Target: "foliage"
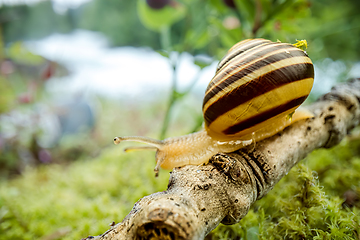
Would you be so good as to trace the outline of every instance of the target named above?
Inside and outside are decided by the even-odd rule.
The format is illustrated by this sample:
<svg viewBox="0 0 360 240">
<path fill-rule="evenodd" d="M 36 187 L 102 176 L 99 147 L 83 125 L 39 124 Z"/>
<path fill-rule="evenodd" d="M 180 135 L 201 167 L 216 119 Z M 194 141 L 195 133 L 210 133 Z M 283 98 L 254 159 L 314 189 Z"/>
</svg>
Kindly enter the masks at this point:
<svg viewBox="0 0 360 240">
<path fill-rule="evenodd" d="M 178 84 L 177 73 L 179 58 L 179 54 L 171 54 L 172 51 L 181 52 L 187 51 L 195 55 L 199 51 L 203 51 L 205 47 L 210 47 L 208 53 L 221 58 L 227 50 L 240 40 L 245 38 L 262 37 L 271 35 L 271 30 L 266 28 L 267 24 L 290 9 L 296 8 L 299 10 L 291 15 L 286 14 L 282 17 L 282 21 L 287 21 L 294 17 L 297 20 L 307 12 L 307 0 L 269 1 L 271 0 L 255 1 L 234 1 L 234 7 L 227 7 L 224 2 L 218 1 L 210 1 L 205 4 L 203 0 L 191 1 L 175 1 L 161 9 L 154 9 L 143 0 L 138 0 L 138 14 L 144 26 L 152 30 L 159 31 L 161 36 L 161 44 L 163 55 L 168 57 L 171 66 L 173 70 L 172 87 L 168 102 L 168 108 L 164 119 L 163 126 L 159 139 L 165 138 L 170 119 L 171 113 L 176 103 L 189 93 L 197 79 L 194 79 L 194 83 L 189 86 L 188 91 L 180 92 L 177 88 Z M 204 63 L 201 63 L 199 71 L 202 70 Z M 179 25 L 175 24 L 179 21 Z M 177 30 L 177 34 L 173 33 Z M 207 64 L 211 64 L 210 60 Z"/>
<path fill-rule="evenodd" d="M 233 43 L 248 37 L 264 37 L 274 41 L 278 39 L 284 42 L 293 42 L 297 39 L 307 39 L 310 47 L 308 51 L 314 60 L 329 57 L 333 59 L 359 60 L 360 18 L 358 13 L 359 5 L 358 0 L 258 0 L 234 0 L 237 7 L 236 9 L 226 6 L 222 0 L 171 0 L 176 3 L 156 11 L 160 17 L 163 10 L 176 12 L 181 10 L 182 17 L 167 25 L 171 28 L 172 48 L 178 52 L 186 51 L 192 53 L 203 53 L 220 58 Z M 147 46 L 157 49 L 163 48 L 160 43 L 161 35 L 146 28 L 140 21 L 147 14 L 141 13 L 139 17 L 136 10 L 144 7 L 145 0 L 131 1 L 105 0 L 94 0 L 77 9 L 70 9 L 61 14 L 55 12 L 50 1 L 43 1 L 30 5 L 8 6 L 4 5 L 0 7 L 0 24 L 2 25 L 5 43 L 26 39 L 37 39 L 54 32 L 68 32 L 76 28 L 83 28 L 104 33 L 114 46 L 126 45 L 139 46 Z M 156 22 L 156 19 L 146 18 L 145 22 Z"/>
<path fill-rule="evenodd" d="M 172 24 L 167 24 L 171 28 L 170 32 L 172 49 L 180 52 L 185 51 L 192 53 L 203 53 L 220 58 L 224 55 L 225 51 L 235 43 L 242 39 L 252 37 L 264 37 L 274 41 L 278 39 L 284 42 L 293 42 L 297 39 L 307 39 L 310 47 L 308 50 L 313 59 L 321 59 L 327 57 L 338 59 L 349 59 L 354 60 L 359 59 L 359 49 L 355 46 L 359 46 L 360 33 L 359 16 L 357 12 L 360 3 L 356 0 L 347 0 L 343 1 L 329 0 L 312 1 L 308 0 L 234 0 L 237 7 L 236 9 L 226 6 L 222 0 L 173 0 L 176 4 L 169 5 L 163 9 L 151 11 L 163 15 L 162 10 L 170 11 L 171 7 L 176 12 L 178 5 L 182 6 L 181 11 L 186 11 L 182 18 Z M 145 45 L 157 49 L 163 49 L 164 46 L 160 44 L 161 34 L 153 32 L 142 25 L 138 19 L 143 19 L 142 23 L 147 24 L 144 20 L 144 13 L 138 11 L 140 18 L 136 18 L 136 9 L 144 6 L 144 0 L 139 1 L 95 0 L 91 3 L 87 4 L 81 14 L 79 23 L 80 27 L 103 32 L 110 38 L 115 45 Z M 95 16 L 107 16 L 99 22 Z M 158 20 L 146 18 L 148 22 L 154 23 Z M 160 24 L 165 21 L 159 19 Z"/>
<path fill-rule="evenodd" d="M 360 46 L 360 17 L 357 10 L 360 8 L 360 2 L 356 0 L 338 1 L 319 0 L 321 1 L 311 1 L 311 11 L 312 17 L 303 19 L 300 26 L 302 34 L 308 39 L 311 40 L 311 55 L 314 60 L 326 58 L 330 58 L 335 60 L 340 59 L 346 60 L 359 61 L 360 49 L 355 46 Z"/>
<path fill-rule="evenodd" d="M 152 32 L 144 27 L 141 23 L 137 15 L 136 10 L 137 1 L 102 0 L 93 0 L 93 1 L 85 5 L 82 10 L 78 15 L 78 19 L 77 23 L 79 28 L 81 28 L 100 32 L 106 35 L 112 44 L 115 46 L 129 45 L 134 46 L 150 46 L 157 49 L 160 47 L 158 34 Z M 102 21 L 98 21 L 100 17 Z"/>
<path fill-rule="evenodd" d="M 55 14 L 51 1 L 40 1 L 39 3 L 28 5 L 26 4 L 14 6 L 10 6 L 4 5 L 0 6 L 0 26 L 2 26 L 4 42 L 7 43 L 31 39 L 38 39 L 55 32 L 68 32 L 74 28 L 72 24 L 72 12 L 70 11 L 65 15 Z"/>
<path fill-rule="evenodd" d="M 44 63 L 44 58 L 38 55 L 36 55 L 31 52 L 25 47 L 24 46 L 22 42 L 15 42 L 11 44 L 10 44 L 8 48 L 6 49 L 7 51 L 6 57 L 19 64 L 21 64 L 33 66 L 39 65 Z"/>
<path fill-rule="evenodd" d="M 143 24 L 148 28 L 155 31 L 160 31 L 164 28 L 168 27 L 175 23 L 179 20 L 183 18 L 185 13 L 185 9 L 182 5 L 178 4 L 174 7 L 166 6 L 160 10 L 151 8 L 145 0 L 140 0 L 137 5 L 138 9 L 139 17 Z"/>
</svg>

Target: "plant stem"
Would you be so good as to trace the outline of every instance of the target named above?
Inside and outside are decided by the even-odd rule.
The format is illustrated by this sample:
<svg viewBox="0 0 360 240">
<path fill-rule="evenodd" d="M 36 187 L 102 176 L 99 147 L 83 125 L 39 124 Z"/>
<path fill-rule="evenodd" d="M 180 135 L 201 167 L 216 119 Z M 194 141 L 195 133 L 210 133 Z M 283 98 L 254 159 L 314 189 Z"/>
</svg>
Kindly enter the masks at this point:
<svg viewBox="0 0 360 240">
<path fill-rule="evenodd" d="M 166 135 L 167 130 L 169 125 L 171 112 L 174 105 L 177 99 L 176 83 L 177 81 L 177 64 L 178 58 L 176 55 L 176 63 L 172 62 L 172 66 L 173 72 L 171 89 L 168 105 L 165 115 L 160 135 L 160 139 L 164 139 Z"/>
<path fill-rule="evenodd" d="M 162 48 L 163 49 L 169 53 L 172 51 L 171 47 L 171 43 L 170 28 L 169 26 L 165 26 L 161 28 L 160 35 L 161 46 Z"/>
<path fill-rule="evenodd" d="M 175 55 L 171 55 L 171 45 L 170 28 L 168 27 L 164 27 L 161 31 L 161 44 L 163 49 L 169 53 L 169 61 L 171 65 L 173 71 L 171 89 L 167 108 L 163 122 L 162 127 L 160 134 L 160 139 L 164 139 L 169 125 L 170 119 L 171 111 L 176 101 L 177 95 L 177 83 L 176 85 L 177 79 L 177 71 L 178 55 L 174 54 Z"/>
</svg>

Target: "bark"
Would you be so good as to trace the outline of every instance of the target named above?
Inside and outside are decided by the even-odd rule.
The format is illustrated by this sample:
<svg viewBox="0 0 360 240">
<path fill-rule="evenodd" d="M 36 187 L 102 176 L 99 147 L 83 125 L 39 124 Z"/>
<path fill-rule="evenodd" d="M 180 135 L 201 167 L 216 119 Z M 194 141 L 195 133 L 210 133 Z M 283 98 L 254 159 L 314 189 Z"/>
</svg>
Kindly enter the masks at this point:
<svg viewBox="0 0 360 240">
<path fill-rule="evenodd" d="M 202 239 L 220 223 L 227 224 L 234 224 L 240 221 L 247 213 L 252 204 L 269 192 L 280 179 L 288 173 L 290 169 L 312 151 L 317 148 L 328 148 L 337 144 L 346 136 L 349 131 L 359 124 L 360 118 L 360 77 L 333 88 L 331 92 L 322 96 L 317 102 L 307 107 L 316 117 L 295 123 L 280 133 L 253 146 L 228 154 L 218 154 L 212 157 L 207 165 L 197 166 L 186 166 L 174 169 L 171 173 L 167 191 L 155 193 L 140 199 L 134 206 L 132 210 L 122 221 L 100 236 L 86 238 L 106 240 L 128 239 Z"/>
</svg>

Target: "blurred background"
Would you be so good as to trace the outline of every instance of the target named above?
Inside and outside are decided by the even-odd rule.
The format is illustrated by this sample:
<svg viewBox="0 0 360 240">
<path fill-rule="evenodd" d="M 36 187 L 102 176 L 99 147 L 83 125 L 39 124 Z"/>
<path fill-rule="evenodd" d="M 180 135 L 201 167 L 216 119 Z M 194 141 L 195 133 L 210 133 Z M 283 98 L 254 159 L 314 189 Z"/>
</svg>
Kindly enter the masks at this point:
<svg viewBox="0 0 360 240">
<path fill-rule="evenodd" d="M 204 90 L 215 72 L 216 64 L 231 46 L 242 39 L 259 37 L 293 43 L 297 40 L 306 39 L 309 45 L 307 51 L 315 64 L 316 78 L 314 88 L 309 100 L 314 100 L 320 94 L 330 90 L 331 86 L 347 79 L 360 76 L 360 2 L 356 0 L 204 0 L 140 0 L 136 1 L 114 0 L 55 0 L 49 1 L 27 0 L 0 0 L 0 164 L 1 178 L 7 178 L 13 174 L 20 174 L 27 165 L 35 165 L 71 162 L 83 157 L 90 158 L 97 155 L 105 147 L 111 145 L 114 135 L 146 135 L 159 138 L 196 131 L 202 124 L 201 106 Z"/>
<path fill-rule="evenodd" d="M 162 139 L 170 136 L 181 135 L 198 130 L 202 123 L 202 100 L 206 86 L 214 74 L 217 63 L 231 46 L 243 39 L 258 37 L 292 43 L 306 38 L 308 44 L 307 52 L 315 64 L 315 85 L 307 102 L 312 101 L 338 83 L 354 77 L 360 77 L 360 0 L 135 0 L 0 0 L 0 181 L 4 182 L 21 177 L 26 169 L 52 165 L 68 166 L 79 160 L 89 161 L 101 155 L 106 149 L 113 148 L 112 137 L 126 135 L 139 135 Z M 151 168 L 151 161 L 149 177 L 153 178 Z M 121 146 L 115 150 L 120 154 Z"/>
</svg>

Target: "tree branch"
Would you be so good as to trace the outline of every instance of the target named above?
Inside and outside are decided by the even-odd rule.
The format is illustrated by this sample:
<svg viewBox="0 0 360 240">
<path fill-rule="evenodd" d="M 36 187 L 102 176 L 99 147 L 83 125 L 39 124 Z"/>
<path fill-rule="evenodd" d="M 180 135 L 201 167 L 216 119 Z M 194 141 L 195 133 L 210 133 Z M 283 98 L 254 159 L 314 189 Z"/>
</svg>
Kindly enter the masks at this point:
<svg viewBox="0 0 360 240">
<path fill-rule="evenodd" d="M 155 193 L 140 199 L 134 206 L 132 210 L 122 221 L 100 236 L 86 238 L 91 239 L 113 240 L 118 239 L 202 239 L 220 223 L 227 224 L 235 224 L 245 216 L 253 203 L 268 193 L 281 178 L 288 173 L 291 168 L 316 148 L 328 148 L 337 144 L 346 136 L 349 131 L 359 124 L 360 118 L 360 79 L 354 79 L 346 83 L 333 88 L 331 92 L 323 96 L 315 103 L 307 108 L 315 114 L 314 118 L 297 122 L 284 130 L 284 131 L 253 146 L 228 154 L 218 154 L 212 157 L 208 165 L 198 166 L 186 166 L 174 169 L 171 173 L 167 191 Z"/>
</svg>

